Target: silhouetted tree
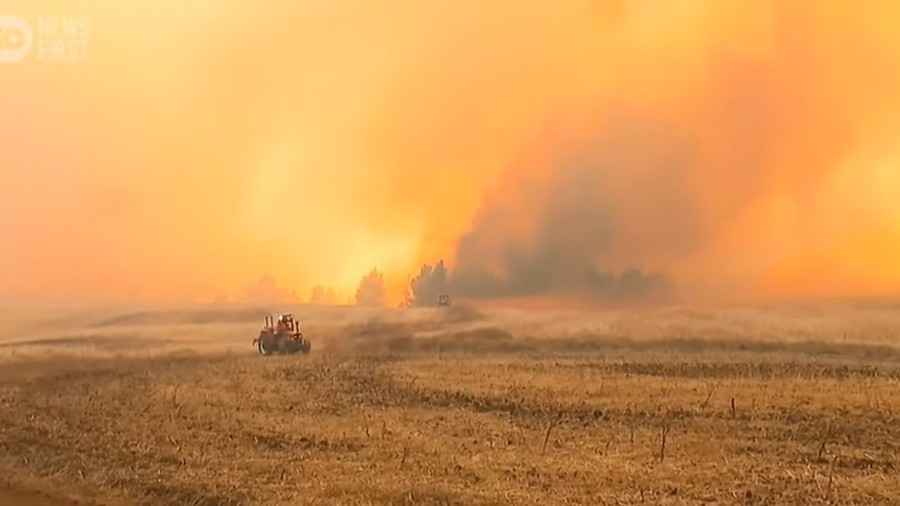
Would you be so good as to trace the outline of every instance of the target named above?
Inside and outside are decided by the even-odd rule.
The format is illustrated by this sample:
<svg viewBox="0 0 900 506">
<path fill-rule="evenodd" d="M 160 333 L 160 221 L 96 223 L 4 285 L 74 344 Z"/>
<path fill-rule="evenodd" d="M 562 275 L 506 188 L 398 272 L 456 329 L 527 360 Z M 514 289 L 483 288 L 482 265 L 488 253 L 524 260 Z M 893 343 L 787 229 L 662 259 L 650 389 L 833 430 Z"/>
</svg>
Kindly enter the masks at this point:
<svg viewBox="0 0 900 506">
<path fill-rule="evenodd" d="M 444 264 L 443 259 L 433 266 L 427 264 L 423 265 L 418 275 L 411 280 L 406 302 L 408 306 L 420 307 L 437 306 L 440 296 L 448 293 L 448 272 Z"/>
<path fill-rule="evenodd" d="M 297 295 L 293 290 L 289 290 L 280 286 L 276 281 L 273 276 L 266 274 L 254 283 L 247 287 L 244 291 L 244 298 L 246 302 L 261 303 L 286 304 L 296 303 L 298 299 Z"/>
<path fill-rule="evenodd" d="M 384 306 L 386 302 L 386 292 L 383 274 L 376 269 L 374 269 L 361 279 L 356 294 L 356 304 L 363 306 Z"/>
<path fill-rule="evenodd" d="M 333 288 L 318 285 L 313 288 L 310 300 L 310 304 L 325 305 L 332 305 L 337 304 L 338 300 Z"/>
</svg>

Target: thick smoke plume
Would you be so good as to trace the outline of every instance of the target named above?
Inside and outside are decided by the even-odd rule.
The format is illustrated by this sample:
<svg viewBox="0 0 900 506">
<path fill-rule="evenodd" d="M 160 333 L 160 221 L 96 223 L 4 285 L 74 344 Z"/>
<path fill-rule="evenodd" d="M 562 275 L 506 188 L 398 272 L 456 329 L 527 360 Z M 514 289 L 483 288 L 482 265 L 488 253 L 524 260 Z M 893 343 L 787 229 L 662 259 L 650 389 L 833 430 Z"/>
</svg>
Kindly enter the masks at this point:
<svg viewBox="0 0 900 506">
<path fill-rule="evenodd" d="M 471 225 L 456 244 L 452 284 L 460 294 L 485 297 L 544 295 L 584 295 L 608 301 L 669 298 L 675 293 L 696 296 L 758 296 L 839 292 L 841 287 L 886 285 L 890 275 L 862 276 L 857 258 L 870 258 L 869 265 L 891 273 L 879 251 L 896 250 L 898 238 L 887 216 L 897 209 L 870 190 L 875 180 L 896 189 L 900 178 L 878 168 L 897 159 L 896 149 L 885 143 L 885 133 L 898 131 L 890 113 L 898 104 L 898 93 L 875 82 L 897 82 L 900 65 L 886 55 L 898 52 L 897 37 L 860 30 L 869 16 L 853 9 L 837 9 L 848 23 L 838 26 L 829 17 L 779 5 L 768 11 L 747 8 L 759 23 L 738 19 L 735 33 L 713 24 L 714 17 L 691 18 L 699 35 L 685 40 L 660 31 L 645 42 L 659 43 L 650 56 L 626 44 L 609 56 L 623 64 L 614 82 L 595 88 L 595 97 L 579 108 L 554 110 L 485 197 Z M 636 27 L 647 12 L 632 11 L 621 25 L 623 35 Z M 830 43 L 834 34 L 851 50 Z M 852 54 L 867 55 L 863 64 Z M 703 15 L 724 14 L 713 8 Z"/>
<path fill-rule="evenodd" d="M 680 255 L 696 247 L 700 237 L 696 204 L 685 187 L 684 177 L 692 163 L 690 147 L 674 133 L 663 131 L 655 125 L 623 117 L 614 129 L 575 145 L 562 144 L 551 153 L 547 167 L 535 166 L 518 167 L 504 179 L 502 190 L 488 199 L 469 232 L 459 241 L 456 267 L 452 281 L 455 292 L 463 296 L 492 297 L 562 295 L 570 294 L 611 301 L 629 301 L 668 298 L 671 294 L 670 282 L 661 274 L 643 270 L 652 258 L 648 251 L 666 251 L 668 255 Z M 546 178 L 532 175 L 547 172 Z"/>
<path fill-rule="evenodd" d="M 410 290 L 408 276 L 426 262 L 446 258 L 448 293 L 482 297 L 527 295 L 625 301 L 663 298 L 879 295 L 900 294 L 900 2 L 855 2 L 615 0 L 404 2 L 269 2 L 263 10 L 252 2 L 186 2 L 179 0 L 94 0 L 80 4 L 78 15 L 91 20 L 90 52 L 75 73 L 50 65 L 0 65 L 0 109 L 12 120 L 0 122 L 0 301 L 44 300 L 167 301 L 243 300 L 243 287 L 272 272 L 281 286 L 308 295 L 316 283 L 333 286 L 341 302 L 353 298 L 361 276 L 377 264 L 385 274 L 388 304 L 400 304 Z M 60 0 L 12 0 L 14 14 L 58 13 Z M 295 295 L 265 281 L 246 295 L 255 300 L 297 300 Z"/>
</svg>

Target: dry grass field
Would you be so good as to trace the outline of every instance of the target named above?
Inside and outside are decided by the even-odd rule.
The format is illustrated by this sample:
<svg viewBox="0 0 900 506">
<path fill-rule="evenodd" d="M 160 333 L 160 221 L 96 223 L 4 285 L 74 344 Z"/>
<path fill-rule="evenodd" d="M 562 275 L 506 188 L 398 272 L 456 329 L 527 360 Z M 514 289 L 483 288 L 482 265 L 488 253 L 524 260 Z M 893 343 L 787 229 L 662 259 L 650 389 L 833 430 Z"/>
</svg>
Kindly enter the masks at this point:
<svg viewBox="0 0 900 506">
<path fill-rule="evenodd" d="M 307 504 L 900 504 L 900 306 L 834 305 L 705 310 L 678 308 L 633 311 L 580 312 L 453 309 L 379 312 L 352 308 L 294 307 L 314 345 L 310 356 L 259 357 L 249 345 L 266 312 L 252 308 L 217 307 L 145 310 L 3 310 L 0 315 L 0 498 L 14 504 L 182 504 L 186 505 Z"/>
</svg>

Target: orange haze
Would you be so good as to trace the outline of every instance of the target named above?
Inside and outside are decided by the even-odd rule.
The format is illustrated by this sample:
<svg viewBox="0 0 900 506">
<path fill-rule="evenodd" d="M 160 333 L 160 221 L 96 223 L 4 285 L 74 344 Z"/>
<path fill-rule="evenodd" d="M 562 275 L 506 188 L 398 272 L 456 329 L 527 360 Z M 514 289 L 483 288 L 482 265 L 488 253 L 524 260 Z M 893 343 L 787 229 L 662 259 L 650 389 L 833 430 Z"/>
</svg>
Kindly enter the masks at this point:
<svg viewBox="0 0 900 506">
<path fill-rule="evenodd" d="M 567 280 L 583 267 L 616 275 L 630 268 L 664 276 L 683 295 L 770 296 L 890 295 L 900 291 L 900 5 L 890 1 L 671 1 L 649 0 L 530 2 L 195 1 L 169 0 L 12 0 L 0 16 L 80 16 L 91 21 L 87 61 L 64 65 L 33 60 L 0 66 L 0 298 L 158 301 L 238 299 L 266 273 L 305 299 L 314 285 L 334 286 L 343 301 L 373 266 L 385 272 L 395 302 L 418 265 L 445 257 L 452 269 L 503 279 L 483 295 L 539 295 L 550 279 Z"/>
</svg>

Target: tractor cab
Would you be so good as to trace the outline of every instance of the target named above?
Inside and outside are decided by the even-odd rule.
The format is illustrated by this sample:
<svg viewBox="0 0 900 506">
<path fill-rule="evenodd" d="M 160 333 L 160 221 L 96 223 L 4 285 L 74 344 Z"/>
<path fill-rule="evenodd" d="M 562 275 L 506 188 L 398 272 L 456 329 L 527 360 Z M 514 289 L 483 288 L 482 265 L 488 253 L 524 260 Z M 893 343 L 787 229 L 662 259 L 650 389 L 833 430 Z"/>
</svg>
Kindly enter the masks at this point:
<svg viewBox="0 0 900 506">
<path fill-rule="evenodd" d="M 277 330 L 280 331 L 296 332 L 298 330 L 299 324 L 294 318 L 292 314 L 283 314 L 278 317 L 277 326 Z"/>
<path fill-rule="evenodd" d="M 266 316 L 265 323 L 263 330 L 273 331 L 277 333 L 295 333 L 300 331 L 300 326 L 299 321 L 294 318 L 293 314 L 287 313 L 276 317 L 270 316 Z"/>
</svg>

